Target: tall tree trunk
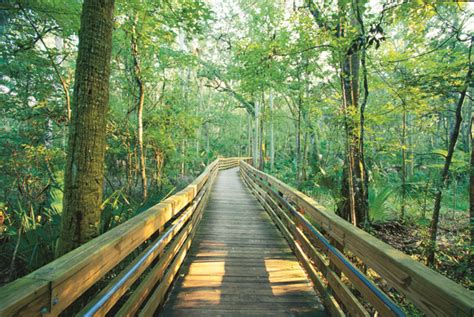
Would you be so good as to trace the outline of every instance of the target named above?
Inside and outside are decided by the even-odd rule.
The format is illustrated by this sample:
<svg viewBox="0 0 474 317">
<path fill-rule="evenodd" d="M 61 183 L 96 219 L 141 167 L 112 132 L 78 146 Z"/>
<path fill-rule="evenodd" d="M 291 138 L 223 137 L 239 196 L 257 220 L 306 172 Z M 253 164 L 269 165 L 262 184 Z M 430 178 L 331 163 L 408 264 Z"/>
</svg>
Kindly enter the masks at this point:
<svg viewBox="0 0 474 317">
<path fill-rule="evenodd" d="M 359 139 L 360 166 L 362 170 L 361 193 L 360 199 L 363 205 L 363 217 L 360 222 L 363 223 L 364 227 L 368 229 L 369 221 L 369 183 L 368 170 L 365 157 L 365 110 L 367 103 L 369 94 L 368 79 L 368 73 L 366 63 L 366 48 L 362 46 L 361 53 L 361 63 L 363 74 L 363 85 L 364 93 L 362 102 L 360 106 L 359 123 L 360 132 Z M 356 1 L 358 22 L 363 35 L 365 32 L 361 12 L 360 5 L 357 0 Z"/>
<path fill-rule="evenodd" d="M 274 117 L 274 113 L 273 96 L 273 92 L 274 91 L 270 90 L 269 95 L 269 101 L 270 121 L 270 144 L 269 148 L 270 164 L 270 171 L 273 171 L 274 167 L 275 158 L 275 154 L 274 133 L 274 121 L 273 123 Z"/>
<path fill-rule="evenodd" d="M 255 114 L 254 135 L 254 149 L 253 154 L 254 166 L 258 168 L 260 163 L 260 158 L 259 139 L 260 141 L 259 133 L 260 129 L 259 127 L 260 109 L 260 105 L 258 101 L 256 101 L 255 104 Z"/>
<path fill-rule="evenodd" d="M 242 156 L 243 140 L 244 134 L 243 136 L 242 129 L 243 129 L 242 118 L 243 117 L 239 116 L 239 129 L 238 127 L 239 135 L 239 140 L 238 144 L 235 144 L 236 148 L 235 154 L 236 152 L 237 154 L 237 156 L 240 157 Z"/>
<path fill-rule="evenodd" d="M 301 164 L 302 157 L 301 152 L 301 115 L 302 101 L 301 94 L 298 99 L 297 117 L 296 128 L 296 148 L 295 146 L 296 154 L 296 173 L 297 187 L 300 188 L 301 182 L 301 174 L 302 176 L 301 169 L 302 169 Z"/>
<path fill-rule="evenodd" d="M 127 150 L 126 172 L 126 177 L 127 181 L 126 192 L 129 196 L 131 193 L 131 191 L 133 179 L 133 152 L 131 148 L 131 145 L 127 136 L 127 140 L 125 142 L 125 147 Z"/>
<path fill-rule="evenodd" d="M 133 26 L 131 38 L 131 49 L 133 58 L 134 68 L 134 75 L 135 79 L 139 92 L 139 97 L 136 109 L 137 116 L 138 142 L 139 168 L 142 187 L 142 197 L 144 201 L 146 200 L 148 195 L 147 190 L 146 159 L 144 151 L 143 138 L 143 111 L 145 96 L 145 90 L 144 83 L 142 77 L 140 61 L 138 47 L 138 43 L 136 35 L 135 26 Z"/>
<path fill-rule="evenodd" d="M 210 160 L 210 137 L 209 124 L 208 119 L 205 124 L 205 133 L 206 151 L 206 165 L 208 165 Z"/>
<path fill-rule="evenodd" d="M 201 81 L 199 84 L 198 90 L 199 100 L 198 107 L 196 107 L 196 111 L 195 113 L 196 117 L 200 117 L 200 113 L 202 112 L 204 108 L 203 106 L 204 102 L 203 91 L 203 84 Z M 197 130 L 196 134 L 195 145 L 196 153 L 196 157 L 200 158 L 200 142 L 202 131 L 202 126 L 200 125 Z"/>
<path fill-rule="evenodd" d="M 156 185 L 159 191 L 162 185 L 162 173 L 164 165 L 164 154 L 158 149 L 156 147 L 154 152 L 156 165 L 155 181 Z"/>
<path fill-rule="evenodd" d="M 302 159 L 302 174 L 301 178 L 302 182 L 306 182 L 308 174 L 307 172 L 308 162 L 308 138 L 309 134 L 305 129 L 303 140 Z"/>
<path fill-rule="evenodd" d="M 338 214 L 347 220 L 358 226 L 366 220 L 367 210 L 367 194 L 364 181 L 365 179 L 363 159 L 361 150 L 360 125 L 356 116 L 359 112 L 358 106 L 359 92 L 359 74 L 360 60 L 359 53 L 355 52 L 345 57 L 341 67 L 341 84 L 343 91 L 343 109 L 345 114 L 346 146 L 346 160 L 344 176 L 348 178 L 343 181 L 343 186 L 349 186 L 348 191 L 343 187 L 341 193 L 343 198 L 338 208 Z"/>
<path fill-rule="evenodd" d="M 72 115 L 69 127 L 69 134 L 62 217 L 56 256 L 62 255 L 95 237 L 99 234 L 99 228 L 103 190 L 104 166 L 106 127 L 106 117 L 108 109 L 110 66 L 110 62 L 112 47 L 112 37 L 114 0 L 84 0 L 79 35 L 79 44 L 74 86 Z"/>
<path fill-rule="evenodd" d="M 474 117 L 471 117 L 471 127 L 470 129 L 471 147 L 470 182 L 470 190 L 469 194 L 470 202 L 470 214 L 469 212 L 470 220 L 470 250 L 473 250 L 474 242 L 474 137 L 473 133 Z M 474 253 L 471 251 L 470 263 L 471 263 L 470 267 L 473 268 L 474 266 Z"/>
<path fill-rule="evenodd" d="M 181 159 L 180 174 L 183 179 L 186 173 L 186 152 L 187 144 L 186 139 L 184 139 L 182 140 L 181 149 Z"/>
<path fill-rule="evenodd" d="M 439 218 L 443 191 L 447 184 L 449 177 L 449 170 L 458 138 L 460 133 L 460 129 L 462 121 L 462 109 L 467 91 L 470 85 L 472 76 L 472 66 L 469 62 L 469 69 L 466 76 L 465 85 L 460 94 L 455 113 L 455 122 L 449 141 L 448 150 L 439 183 L 436 189 L 435 200 L 432 219 L 430 227 L 430 244 L 427 257 L 427 265 L 433 265 L 435 261 L 435 252 Z M 469 52 L 469 58 L 471 52 L 474 36 L 471 39 L 471 46 Z"/>
<path fill-rule="evenodd" d="M 404 220 L 406 204 L 406 188 L 407 168 L 406 164 L 407 154 L 407 139 L 406 135 L 407 123 L 407 118 L 406 107 L 404 106 L 402 117 L 402 136 L 401 149 L 402 159 L 401 182 L 402 180 L 401 189 L 401 199 L 400 220 L 402 221 Z"/>
<path fill-rule="evenodd" d="M 265 108 L 264 95 L 262 91 L 262 102 L 260 111 L 261 113 L 259 117 L 260 128 L 259 137 L 259 168 L 260 170 L 264 170 L 265 147 L 264 138 L 264 118 Z"/>
<path fill-rule="evenodd" d="M 368 87 L 367 74 L 365 66 L 365 48 L 355 45 L 351 45 L 340 64 L 341 73 L 342 103 L 342 108 L 345 118 L 346 148 L 346 160 L 343 171 L 341 194 L 342 198 L 337 207 L 337 214 L 349 221 L 358 226 L 362 223 L 367 224 L 368 218 L 368 180 L 364 156 L 364 110 L 368 95 Z M 356 0 L 353 7 L 356 11 L 352 13 L 351 23 L 353 27 L 359 30 L 362 36 L 365 36 L 363 20 L 363 15 L 364 5 L 360 3 Z M 320 28 L 327 29 L 328 28 L 318 7 L 313 0 L 307 0 L 306 4 L 315 21 Z M 359 110 L 359 70 L 361 62 L 360 52 L 362 51 L 362 63 L 364 79 L 364 89 L 365 93 L 363 102 Z M 340 21 L 337 27 L 337 32 L 336 36 L 340 38 L 345 36 L 345 21 Z M 346 9 L 341 7 L 340 11 L 345 13 Z M 345 5 L 341 1 L 340 6 Z"/>
<path fill-rule="evenodd" d="M 252 155 L 252 125 L 251 114 L 249 113 L 247 113 L 247 138 L 248 136 L 247 145 L 247 152 L 249 157 L 253 156 Z"/>
<path fill-rule="evenodd" d="M 465 152 L 470 152 L 471 138 L 471 121 L 467 121 L 461 125 L 461 136 L 462 138 L 463 148 Z M 467 101 L 467 103 L 464 107 L 464 115 L 462 115 L 466 118 L 471 118 L 473 114 L 472 113 L 472 106 L 473 102 L 471 98 Z"/>
<path fill-rule="evenodd" d="M 413 134 L 411 129 L 412 123 L 411 115 L 407 114 L 407 125 L 408 145 L 409 160 L 409 164 L 408 175 L 410 179 L 412 179 L 414 175 L 415 156 L 413 142 Z"/>
<path fill-rule="evenodd" d="M 344 168 L 342 186 L 349 186 L 349 189 L 342 188 L 341 192 L 342 198 L 337 210 L 337 214 L 356 225 L 367 224 L 368 218 L 368 180 L 364 156 L 364 110 L 368 95 L 368 88 L 367 75 L 365 65 L 365 48 L 359 49 L 352 46 L 345 55 L 341 65 L 341 84 L 343 100 L 342 105 L 345 118 L 346 142 L 346 162 Z M 361 60 L 361 53 L 363 58 L 362 61 L 364 80 L 364 98 L 359 110 L 359 80 Z M 354 13 L 358 18 L 352 18 L 352 26 L 360 29 L 364 35 L 364 29 L 361 15 L 359 11 Z M 341 26 L 338 32 L 338 37 L 344 37 L 345 29 Z M 359 10 L 357 3 L 356 10 Z"/>
<path fill-rule="evenodd" d="M 317 128 L 312 125 L 310 125 L 310 143 L 309 164 L 313 176 L 317 174 L 320 162 L 320 154 L 319 150 L 318 141 L 319 138 Z"/>
</svg>

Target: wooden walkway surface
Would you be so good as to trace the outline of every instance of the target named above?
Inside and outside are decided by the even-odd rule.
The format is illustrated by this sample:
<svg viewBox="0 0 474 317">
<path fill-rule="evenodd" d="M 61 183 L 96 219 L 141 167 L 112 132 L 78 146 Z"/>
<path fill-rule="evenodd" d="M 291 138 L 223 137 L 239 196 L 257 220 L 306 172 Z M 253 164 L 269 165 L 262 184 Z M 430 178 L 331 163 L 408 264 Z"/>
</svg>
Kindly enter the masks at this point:
<svg viewBox="0 0 474 317">
<path fill-rule="evenodd" d="M 308 278 L 286 242 L 265 211 L 248 191 L 239 176 L 238 167 L 222 171 L 217 176 L 210 198 L 189 253 L 180 271 L 177 279 L 159 316 L 325 316 L 324 309 Z"/>
</svg>

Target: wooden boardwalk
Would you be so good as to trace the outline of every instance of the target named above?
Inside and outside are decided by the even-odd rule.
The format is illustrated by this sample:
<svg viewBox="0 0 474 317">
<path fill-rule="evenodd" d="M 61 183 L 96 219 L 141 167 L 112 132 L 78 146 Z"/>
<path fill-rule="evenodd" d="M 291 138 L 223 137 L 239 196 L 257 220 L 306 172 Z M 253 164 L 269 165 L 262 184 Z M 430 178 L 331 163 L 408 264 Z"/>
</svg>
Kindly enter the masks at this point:
<svg viewBox="0 0 474 317">
<path fill-rule="evenodd" d="M 341 316 L 349 314 L 356 316 L 405 316 L 398 300 L 394 301 L 352 262 L 348 254 L 355 255 L 358 264 L 367 265 L 392 287 L 398 290 L 406 301 L 428 316 L 471 316 L 474 309 L 474 293 L 379 240 L 327 210 L 311 198 L 247 163 L 251 159 L 245 157 L 217 158 L 187 187 L 96 238 L 31 273 L 0 288 L 0 316 L 49 316 L 70 315 L 82 306 L 81 316 L 222 316 Z M 258 201 L 251 195 L 240 178 L 239 169 L 233 166 L 239 166 L 246 183 L 258 197 Z M 330 244 L 332 240 L 342 244 L 345 254 Z M 306 220 L 305 215 L 310 216 L 317 226 Z M 313 286 L 325 296 L 318 297 Z M 265 204 L 266 212 L 258 203 Z M 199 217 L 203 220 L 196 226 Z"/>
<path fill-rule="evenodd" d="M 239 176 L 238 167 L 219 172 L 209 202 L 188 255 L 180 270 L 178 277 L 159 316 L 325 316 L 324 309 L 308 278 L 287 243 L 265 211 L 248 191 Z"/>
</svg>

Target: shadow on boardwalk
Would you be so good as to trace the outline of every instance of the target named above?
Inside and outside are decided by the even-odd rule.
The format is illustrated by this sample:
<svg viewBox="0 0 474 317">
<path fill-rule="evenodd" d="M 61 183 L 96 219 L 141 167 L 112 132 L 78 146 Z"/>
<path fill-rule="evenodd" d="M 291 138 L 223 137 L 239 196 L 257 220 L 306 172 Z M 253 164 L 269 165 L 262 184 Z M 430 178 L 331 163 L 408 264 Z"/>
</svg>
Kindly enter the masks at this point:
<svg viewBox="0 0 474 317">
<path fill-rule="evenodd" d="M 325 316 L 324 309 L 310 282 L 284 239 L 267 214 L 253 196 L 249 194 L 238 174 L 238 168 L 221 171 L 216 180 L 210 199 L 191 249 L 179 273 L 179 276 L 159 316 Z"/>
</svg>

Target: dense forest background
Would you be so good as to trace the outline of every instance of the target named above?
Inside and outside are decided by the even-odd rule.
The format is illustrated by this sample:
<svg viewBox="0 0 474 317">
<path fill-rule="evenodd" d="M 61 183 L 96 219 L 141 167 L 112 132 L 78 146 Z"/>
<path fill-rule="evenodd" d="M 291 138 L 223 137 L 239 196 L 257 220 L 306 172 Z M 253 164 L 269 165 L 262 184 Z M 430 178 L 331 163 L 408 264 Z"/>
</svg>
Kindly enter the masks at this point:
<svg viewBox="0 0 474 317">
<path fill-rule="evenodd" d="M 171 0 L 159 1 L 133 0 L 115 2 L 109 108 L 107 117 L 104 194 L 99 232 L 104 232 L 184 187 L 217 156 L 253 156 L 255 165 L 310 195 L 327 208 L 466 286 L 473 287 L 470 266 L 472 242 L 472 156 L 472 67 L 471 54 L 474 26 L 474 7 L 470 4 L 428 1 L 359 1 L 265 0 L 213 1 Z M 61 216 L 69 122 L 74 109 L 71 104 L 82 2 L 74 0 L 0 0 L 0 113 L 0 283 L 6 283 L 43 265 L 54 258 Z"/>
</svg>

